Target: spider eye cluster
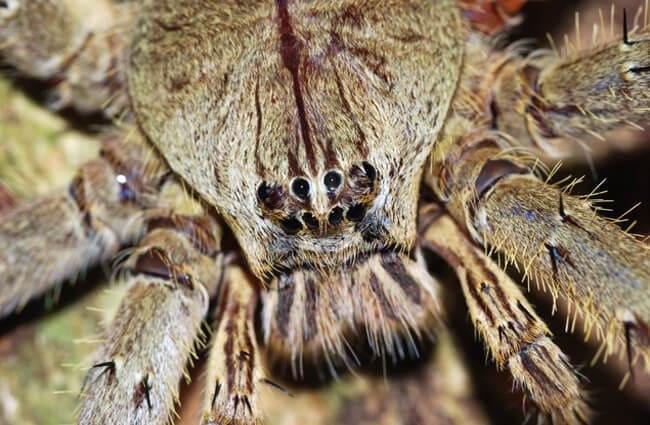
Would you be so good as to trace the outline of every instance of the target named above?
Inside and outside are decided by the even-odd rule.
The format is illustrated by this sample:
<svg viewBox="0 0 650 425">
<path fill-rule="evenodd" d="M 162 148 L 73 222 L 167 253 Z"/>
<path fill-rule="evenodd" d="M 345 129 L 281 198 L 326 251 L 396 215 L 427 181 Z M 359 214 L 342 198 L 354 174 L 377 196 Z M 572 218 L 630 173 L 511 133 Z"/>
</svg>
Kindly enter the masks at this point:
<svg viewBox="0 0 650 425">
<path fill-rule="evenodd" d="M 329 169 L 319 177 L 297 176 L 287 184 L 265 181 L 260 182 L 257 188 L 257 199 L 263 216 L 276 224 L 289 236 L 302 232 L 315 233 L 331 232 L 342 225 L 362 222 L 376 195 L 378 175 L 375 168 L 368 161 L 349 167 L 346 173 L 338 169 Z"/>
</svg>

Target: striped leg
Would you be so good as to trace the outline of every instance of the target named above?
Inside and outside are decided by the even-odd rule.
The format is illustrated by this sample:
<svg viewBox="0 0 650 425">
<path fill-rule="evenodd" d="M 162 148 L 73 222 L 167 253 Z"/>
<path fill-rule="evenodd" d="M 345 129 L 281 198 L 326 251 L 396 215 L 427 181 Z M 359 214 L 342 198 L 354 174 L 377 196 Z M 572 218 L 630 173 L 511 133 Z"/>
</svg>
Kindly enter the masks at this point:
<svg viewBox="0 0 650 425">
<path fill-rule="evenodd" d="M 566 141 L 582 143 L 595 139 L 604 139 L 607 132 L 626 125 L 637 126 L 650 123 L 650 23 L 646 21 L 640 31 L 630 32 L 631 23 L 623 11 L 618 15 L 622 22 L 622 30 L 618 40 L 596 45 L 587 49 L 574 49 L 569 53 L 558 56 L 538 52 L 526 58 L 514 57 L 500 65 L 493 82 L 489 82 L 493 127 L 512 136 L 522 145 L 536 147 L 553 156 L 562 156 L 571 150 Z"/>
<path fill-rule="evenodd" d="M 221 301 L 216 320 L 218 324 L 213 340 L 209 361 L 202 424 L 207 425 L 231 424 L 236 425 L 253 425 L 262 423 L 262 414 L 259 407 L 260 401 L 260 386 L 267 381 L 262 370 L 262 362 L 256 339 L 253 321 L 258 298 L 257 282 L 239 266 L 231 266 L 227 269 L 220 297 Z"/>
<path fill-rule="evenodd" d="M 589 410 L 584 400 L 585 396 L 576 373 L 561 349 L 550 340 L 550 332 L 545 324 L 536 314 L 515 283 L 485 254 L 483 250 L 466 236 L 450 216 L 434 211 L 426 211 L 427 207 L 422 207 L 421 218 L 430 223 L 422 235 L 423 243 L 443 257 L 456 271 L 474 324 L 499 369 L 508 369 L 516 383 L 544 414 L 550 415 L 554 423 L 580 424 L 588 422 Z M 429 216 L 434 220 L 425 218 Z"/>
<path fill-rule="evenodd" d="M 546 184 L 533 175 L 525 160 L 503 149 L 500 136 L 487 131 L 467 136 L 468 130 L 462 126 L 450 129 L 448 133 L 458 148 L 442 162 L 435 163 L 427 183 L 446 201 L 449 212 L 475 239 L 492 247 L 504 254 L 506 259 L 522 266 L 526 276 L 549 290 L 554 297 L 563 297 L 568 304 L 570 315 L 582 317 L 587 335 L 594 333 L 602 343 L 605 357 L 627 351 L 631 363 L 637 356 L 646 359 L 646 366 L 650 368 L 650 337 L 648 333 L 650 318 L 650 249 L 647 244 L 624 232 L 615 224 L 597 216 L 588 199 L 570 196 L 558 188 Z"/>
</svg>

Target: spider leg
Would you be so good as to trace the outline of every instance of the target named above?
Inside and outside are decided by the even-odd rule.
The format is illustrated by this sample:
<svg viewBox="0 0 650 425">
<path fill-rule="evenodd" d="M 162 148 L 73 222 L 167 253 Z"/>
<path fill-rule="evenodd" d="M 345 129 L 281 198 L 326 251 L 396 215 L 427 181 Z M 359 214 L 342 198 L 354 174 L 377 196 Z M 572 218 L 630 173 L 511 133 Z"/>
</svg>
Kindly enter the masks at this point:
<svg viewBox="0 0 650 425">
<path fill-rule="evenodd" d="M 566 141 L 573 141 L 586 146 L 585 141 L 603 139 L 607 132 L 626 125 L 637 127 L 650 121 L 650 33 L 647 28 L 630 33 L 626 14 L 622 13 L 623 33 L 618 40 L 596 45 L 588 49 L 579 49 L 563 55 L 555 55 L 549 52 L 535 52 L 527 57 L 513 55 L 499 64 L 494 71 L 496 75 L 486 77 L 494 80 L 490 85 L 489 101 L 494 128 L 514 137 L 517 143 L 525 146 L 534 147 L 551 156 L 564 156 L 572 151 Z"/>
<path fill-rule="evenodd" d="M 90 368 L 84 382 L 78 421 L 83 425 L 118 423 L 123 424 L 165 424 L 170 421 L 174 405 L 178 398 L 178 384 L 193 351 L 194 343 L 201 334 L 201 324 L 209 305 L 210 294 L 217 292 L 223 267 L 222 257 L 219 250 L 219 226 L 210 216 L 169 215 L 151 219 L 149 232 L 124 264 L 125 271 L 129 271 L 128 290 L 109 329 L 107 337 L 95 356 L 95 365 Z"/>
<path fill-rule="evenodd" d="M 602 343 L 605 356 L 623 352 L 627 344 L 631 344 L 633 355 L 646 359 L 646 367 L 650 368 L 650 348 L 647 331 L 650 320 L 650 246 L 625 232 L 614 223 L 598 216 L 588 198 L 574 197 L 538 179 L 529 169 L 525 160 L 504 149 L 499 134 L 483 131 L 468 135 L 468 128 L 452 122 L 446 134 L 455 146 L 443 162 L 435 162 L 426 180 L 438 195 L 447 202 L 447 208 L 457 222 L 462 223 L 475 240 L 486 244 L 505 255 L 507 260 L 523 266 L 526 276 L 549 290 L 555 300 L 559 295 L 565 299 L 574 322 L 578 317 L 582 318 L 587 336 L 594 333 Z M 635 332 L 625 331 L 631 325 Z"/>
<path fill-rule="evenodd" d="M 421 217 L 433 216 L 433 220 L 424 218 L 428 225 L 422 233 L 422 243 L 435 251 L 453 267 L 459 279 L 472 321 L 499 369 L 507 368 L 517 384 L 542 412 L 551 416 L 554 423 L 582 424 L 588 422 L 589 412 L 578 377 L 566 356 L 557 345 L 552 342 L 547 326 L 535 313 L 515 282 L 476 245 L 447 214 L 432 214 L 433 211 L 426 212 L 427 207 L 422 207 Z"/>
<path fill-rule="evenodd" d="M 143 210 L 148 202 L 147 191 L 154 190 L 163 182 L 167 169 L 156 161 L 156 156 L 134 138 L 134 143 L 123 143 L 116 138 L 108 138 L 103 145 L 102 157 L 87 163 L 81 167 L 67 189 L 39 198 L 23 202 L 3 215 L 0 223 L 0 316 L 7 315 L 20 308 L 30 299 L 40 295 L 63 280 L 75 277 L 80 270 L 111 258 L 117 253 L 120 247 L 133 241 L 139 236 L 145 226 Z M 146 162 L 126 158 L 145 158 L 148 156 L 152 159 Z"/>
<path fill-rule="evenodd" d="M 259 407 L 260 387 L 266 380 L 261 367 L 261 355 L 257 344 L 254 326 L 254 317 L 258 299 L 257 282 L 239 266 L 231 266 L 227 268 L 220 296 L 221 301 L 216 320 L 218 324 L 213 340 L 209 363 L 202 424 L 211 425 L 228 423 L 240 425 L 249 424 L 260 424 L 262 421 Z"/>
<path fill-rule="evenodd" d="M 49 106 L 58 109 L 68 106 L 72 106 L 85 113 L 105 110 L 109 116 L 117 115 L 127 104 L 128 100 L 124 89 L 125 47 L 131 27 L 134 23 L 138 2 L 115 2 L 106 0 L 91 2 L 76 0 L 7 0 L 0 3 L 0 52 L 5 62 L 26 76 L 46 80 L 54 87 L 48 97 Z"/>
</svg>

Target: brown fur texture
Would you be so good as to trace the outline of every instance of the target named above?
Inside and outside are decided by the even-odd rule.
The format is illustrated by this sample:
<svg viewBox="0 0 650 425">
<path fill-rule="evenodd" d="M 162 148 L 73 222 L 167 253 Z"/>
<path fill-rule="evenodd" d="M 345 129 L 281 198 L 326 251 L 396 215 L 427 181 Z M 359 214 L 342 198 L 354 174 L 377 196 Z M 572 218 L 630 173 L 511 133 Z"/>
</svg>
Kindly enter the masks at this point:
<svg viewBox="0 0 650 425">
<path fill-rule="evenodd" d="M 572 155 L 571 143 L 586 144 L 616 127 L 650 121 L 650 42 L 647 18 L 627 21 L 621 38 L 563 54 L 497 48 L 487 35 L 513 23 L 521 2 L 391 1 L 183 1 L 97 2 L 107 19 L 71 0 L 0 1 L 0 53 L 18 72 L 56 84 L 56 107 L 71 106 L 82 112 L 101 112 L 115 120 L 116 128 L 105 135 L 100 158 L 84 164 L 65 190 L 11 207 L 0 219 L 0 315 L 8 315 L 62 281 L 127 249 L 120 268 L 129 288 L 84 383 L 78 420 L 81 424 L 170 422 L 178 395 L 178 383 L 196 347 L 206 343 L 201 324 L 213 300 L 213 329 L 202 424 L 259 424 L 265 419 L 262 384 L 282 388 L 270 380 L 283 368 L 299 380 L 307 368 L 333 375 L 377 361 L 403 363 L 420 356 L 421 343 L 433 336 L 445 311 L 438 282 L 429 275 L 421 247 L 436 251 L 457 273 L 472 320 L 499 368 L 507 368 L 528 397 L 553 423 L 582 423 L 590 421 L 584 386 L 546 327 L 514 283 L 481 248 L 493 249 L 524 271 L 524 276 L 568 301 L 570 315 L 601 341 L 605 357 L 625 352 L 631 365 L 641 364 L 650 371 L 650 251 L 648 245 L 594 214 L 591 203 L 541 181 L 531 155 Z M 420 407 L 409 414 L 389 405 L 384 421 L 428 423 Z M 438 391 L 426 378 L 417 385 L 405 378 L 402 391 L 416 399 L 420 387 Z M 452 423 L 479 421 L 480 413 L 464 416 L 450 411 Z M 473 12 L 492 6 L 494 13 L 489 23 Z"/>
</svg>

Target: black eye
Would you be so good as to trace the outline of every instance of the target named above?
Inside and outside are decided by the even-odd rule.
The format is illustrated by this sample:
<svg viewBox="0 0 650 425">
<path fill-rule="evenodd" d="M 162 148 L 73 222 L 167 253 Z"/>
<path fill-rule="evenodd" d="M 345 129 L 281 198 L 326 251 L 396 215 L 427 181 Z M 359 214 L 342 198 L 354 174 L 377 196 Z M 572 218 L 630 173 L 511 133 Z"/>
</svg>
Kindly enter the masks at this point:
<svg viewBox="0 0 650 425">
<path fill-rule="evenodd" d="M 305 212 L 302 217 L 303 221 L 307 227 L 311 229 L 315 229 L 319 227 L 319 223 L 315 216 L 309 212 Z"/>
<path fill-rule="evenodd" d="M 366 207 L 362 204 L 354 203 L 356 204 L 351 205 L 348 210 L 346 214 L 346 218 L 349 220 L 354 222 L 361 221 L 365 215 L 366 211 Z"/>
<path fill-rule="evenodd" d="M 267 199 L 270 195 L 272 191 L 271 187 L 267 182 L 263 181 L 258 187 L 257 191 L 257 195 L 258 199 L 262 202 L 266 201 Z"/>
<path fill-rule="evenodd" d="M 342 182 L 342 176 L 340 172 L 336 171 L 330 171 L 325 174 L 324 179 L 324 183 L 328 192 L 335 192 L 340 186 Z"/>
<path fill-rule="evenodd" d="M 291 189 L 294 195 L 303 200 L 308 200 L 310 193 L 310 185 L 308 181 L 304 178 L 299 177 L 299 178 L 294 179 L 291 185 Z"/>
<path fill-rule="evenodd" d="M 342 222 L 343 218 L 343 210 L 342 208 L 337 206 L 338 207 L 333 208 L 330 213 L 328 219 L 330 223 L 330 224 L 335 225 L 339 224 Z"/>
<path fill-rule="evenodd" d="M 303 227 L 301 222 L 292 214 L 289 217 L 282 219 L 280 223 L 282 228 L 287 234 L 292 235 L 298 233 Z"/>
<path fill-rule="evenodd" d="M 369 163 L 365 160 L 362 164 L 366 174 L 369 180 L 373 181 L 376 177 L 376 171 L 374 167 Z"/>
</svg>

